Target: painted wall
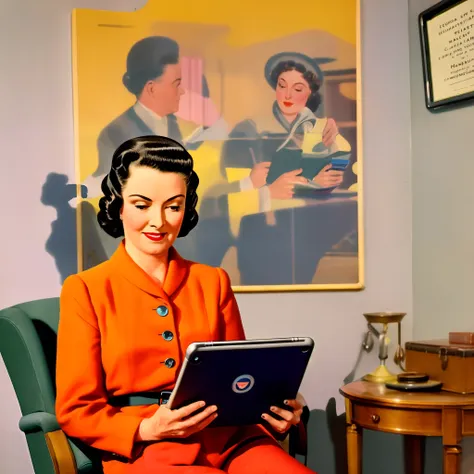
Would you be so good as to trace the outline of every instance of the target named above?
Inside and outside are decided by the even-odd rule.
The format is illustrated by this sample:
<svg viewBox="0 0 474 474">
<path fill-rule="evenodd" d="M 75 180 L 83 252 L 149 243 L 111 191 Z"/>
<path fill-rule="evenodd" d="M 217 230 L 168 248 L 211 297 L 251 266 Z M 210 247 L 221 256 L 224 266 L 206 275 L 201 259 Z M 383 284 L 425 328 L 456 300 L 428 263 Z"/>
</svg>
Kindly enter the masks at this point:
<svg viewBox="0 0 474 474">
<path fill-rule="evenodd" d="M 429 112 L 425 106 L 421 53 L 418 29 L 418 14 L 438 2 L 432 0 L 409 0 L 412 138 L 413 214 L 413 275 L 414 339 L 447 338 L 450 331 L 472 331 L 474 327 L 474 318 L 472 310 L 472 283 L 474 279 L 474 247 L 471 242 L 474 231 L 474 221 L 466 211 L 474 200 L 474 188 L 471 183 L 474 172 L 474 162 L 472 158 L 472 126 L 474 122 L 474 107 L 470 106 L 437 113 Z M 474 441 L 468 438 L 463 444 L 463 472 L 474 473 Z M 427 457 L 441 455 L 441 439 L 432 439 L 427 445 Z M 435 474 L 443 472 L 439 465 L 426 473 Z"/>
<path fill-rule="evenodd" d="M 250 337 L 307 334 L 316 340 L 316 350 L 302 389 L 313 412 L 310 430 L 310 466 L 321 474 L 342 473 L 344 460 L 343 427 L 343 401 L 337 391 L 345 381 L 373 369 L 376 362 L 375 354 L 365 355 L 353 373 L 365 327 L 362 313 L 366 311 L 399 310 L 409 313 L 403 323 L 404 339 L 412 338 L 412 245 L 410 133 L 411 129 L 408 27 L 408 4 L 406 0 L 362 0 L 362 100 L 364 127 L 364 188 L 365 192 L 366 290 L 359 292 L 262 294 L 237 295 L 246 328 Z M 3 269 L 1 276 L 0 307 L 31 299 L 58 295 L 60 288 L 60 277 L 54 261 L 44 248 L 57 213 L 54 208 L 41 203 L 46 176 L 54 172 L 74 180 L 70 39 L 70 12 L 72 7 L 134 9 L 145 3 L 131 0 L 57 1 L 9 0 L 0 19 L 0 57 L 2 72 L 0 122 L 4 157 L 10 157 L 12 163 L 0 177 L 4 203 L 3 218 L 8 230 L 0 235 Z M 17 428 L 19 410 L 4 367 L 0 364 L 0 384 L 2 396 L 0 438 L 5 441 L 0 444 L 1 474 L 28 474 L 32 470 L 23 436 Z M 393 463 L 387 468 L 384 457 L 397 458 L 401 455 L 401 442 L 396 436 L 368 434 L 365 439 L 367 473 L 401 473 L 401 464 Z"/>
</svg>

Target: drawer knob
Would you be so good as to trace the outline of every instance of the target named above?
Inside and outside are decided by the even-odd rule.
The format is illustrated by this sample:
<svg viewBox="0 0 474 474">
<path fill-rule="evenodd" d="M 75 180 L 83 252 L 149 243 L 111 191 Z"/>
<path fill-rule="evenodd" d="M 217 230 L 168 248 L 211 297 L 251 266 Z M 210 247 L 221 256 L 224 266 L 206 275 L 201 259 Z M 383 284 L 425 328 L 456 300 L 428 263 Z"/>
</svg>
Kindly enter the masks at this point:
<svg viewBox="0 0 474 474">
<path fill-rule="evenodd" d="M 380 420 L 380 416 L 378 414 L 374 414 L 373 416 L 372 414 L 372 421 L 377 424 L 377 422 L 378 424 Z"/>
</svg>

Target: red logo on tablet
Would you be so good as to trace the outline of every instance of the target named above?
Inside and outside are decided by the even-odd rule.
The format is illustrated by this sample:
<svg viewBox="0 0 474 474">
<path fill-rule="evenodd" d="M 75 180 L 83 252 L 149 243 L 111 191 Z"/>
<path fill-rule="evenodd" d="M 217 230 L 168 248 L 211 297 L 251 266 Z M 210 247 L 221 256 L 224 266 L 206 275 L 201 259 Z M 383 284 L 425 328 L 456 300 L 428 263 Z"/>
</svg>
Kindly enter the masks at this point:
<svg viewBox="0 0 474 474">
<path fill-rule="evenodd" d="M 253 377 L 250 375 L 246 374 L 240 376 L 235 379 L 232 385 L 232 389 L 235 393 L 239 393 L 240 394 L 245 393 L 249 391 L 253 388 L 255 381 Z"/>
</svg>

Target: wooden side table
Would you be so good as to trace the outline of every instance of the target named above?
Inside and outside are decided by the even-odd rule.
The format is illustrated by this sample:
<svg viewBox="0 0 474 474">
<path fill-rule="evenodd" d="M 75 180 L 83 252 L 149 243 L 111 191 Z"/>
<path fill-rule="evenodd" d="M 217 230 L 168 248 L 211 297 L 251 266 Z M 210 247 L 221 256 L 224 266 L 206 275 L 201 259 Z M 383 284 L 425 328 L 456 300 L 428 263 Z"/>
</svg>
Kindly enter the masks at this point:
<svg viewBox="0 0 474 474">
<path fill-rule="evenodd" d="M 424 436 L 442 436 L 444 474 L 459 474 L 462 454 L 461 442 L 462 436 L 474 436 L 474 394 L 464 395 L 444 391 L 436 392 L 403 392 L 389 389 L 383 384 L 361 381 L 356 381 L 341 388 L 340 393 L 345 397 L 347 432 L 348 474 L 362 474 L 362 428 L 405 435 L 405 473 L 410 474 L 423 474 Z"/>
</svg>

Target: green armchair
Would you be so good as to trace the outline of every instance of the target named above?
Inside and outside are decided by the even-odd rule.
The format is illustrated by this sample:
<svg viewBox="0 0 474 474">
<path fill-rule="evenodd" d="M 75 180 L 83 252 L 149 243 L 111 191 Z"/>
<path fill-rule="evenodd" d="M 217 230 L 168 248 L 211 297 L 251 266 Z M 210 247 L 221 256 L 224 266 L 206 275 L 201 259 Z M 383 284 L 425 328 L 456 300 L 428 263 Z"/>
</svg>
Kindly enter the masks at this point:
<svg viewBox="0 0 474 474">
<path fill-rule="evenodd" d="M 49 298 L 16 305 L 0 311 L 0 351 L 19 402 L 22 416 L 19 422 L 19 427 L 25 434 L 35 473 L 40 474 L 102 474 L 100 452 L 75 439 L 68 438 L 58 424 L 55 414 L 55 372 L 57 333 L 59 317 L 59 298 Z M 310 411 L 305 407 L 302 426 L 298 428 L 294 427 L 286 441 L 286 448 L 293 457 L 297 454 L 306 457 L 307 452 L 306 427 Z"/>
<path fill-rule="evenodd" d="M 0 351 L 3 358 L 20 406 L 22 416 L 18 425 L 25 434 L 35 473 L 40 474 L 81 474 L 85 473 L 100 474 L 102 470 L 98 451 L 83 444 L 79 441 L 68 438 L 60 428 L 55 416 L 55 387 L 54 380 L 56 356 L 56 343 L 59 314 L 59 298 L 50 298 L 21 304 L 0 310 Z"/>
</svg>

